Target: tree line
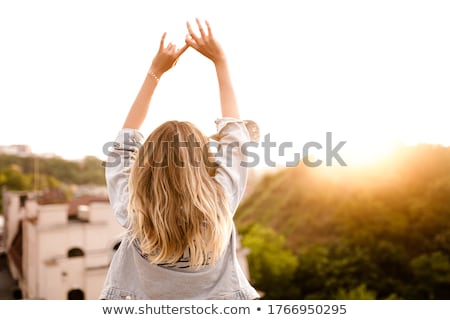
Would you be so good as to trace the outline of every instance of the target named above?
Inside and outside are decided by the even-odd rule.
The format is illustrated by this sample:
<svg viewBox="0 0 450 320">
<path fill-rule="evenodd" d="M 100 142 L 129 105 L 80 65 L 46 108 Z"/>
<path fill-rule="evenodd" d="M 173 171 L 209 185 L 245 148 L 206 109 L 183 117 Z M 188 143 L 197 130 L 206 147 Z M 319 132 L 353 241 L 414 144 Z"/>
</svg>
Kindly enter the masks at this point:
<svg viewBox="0 0 450 320">
<path fill-rule="evenodd" d="M 0 189 L 5 187 L 9 190 L 17 191 L 32 190 L 43 190 L 62 189 L 70 199 L 70 185 L 105 185 L 104 168 L 100 159 L 92 156 L 87 156 L 83 160 L 77 161 L 68 160 L 58 157 L 45 158 L 41 157 L 22 157 L 14 155 L 4 154 L 0 154 Z M 0 214 L 2 209 L 0 193 Z"/>
</svg>

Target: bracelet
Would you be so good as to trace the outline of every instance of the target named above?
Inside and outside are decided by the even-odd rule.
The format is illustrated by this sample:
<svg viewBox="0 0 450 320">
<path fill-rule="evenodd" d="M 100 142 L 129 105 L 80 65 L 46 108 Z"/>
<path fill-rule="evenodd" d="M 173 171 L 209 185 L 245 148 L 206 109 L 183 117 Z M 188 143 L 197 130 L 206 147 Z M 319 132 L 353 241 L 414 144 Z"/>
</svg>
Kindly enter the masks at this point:
<svg viewBox="0 0 450 320">
<path fill-rule="evenodd" d="M 147 73 L 152 76 L 158 83 L 160 79 L 154 72 L 150 71 Z"/>
</svg>

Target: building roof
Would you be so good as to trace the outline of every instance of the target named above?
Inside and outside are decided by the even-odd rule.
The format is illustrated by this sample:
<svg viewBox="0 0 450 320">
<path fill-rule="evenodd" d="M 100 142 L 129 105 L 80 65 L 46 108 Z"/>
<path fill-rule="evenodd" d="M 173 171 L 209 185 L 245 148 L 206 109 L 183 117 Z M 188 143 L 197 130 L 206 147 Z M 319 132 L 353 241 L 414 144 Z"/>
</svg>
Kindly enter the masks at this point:
<svg viewBox="0 0 450 320">
<path fill-rule="evenodd" d="M 45 191 L 38 196 L 37 201 L 39 205 L 56 204 L 67 203 L 68 201 L 67 196 L 62 189 L 57 188 L 53 188 Z"/>
<path fill-rule="evenodd" d="M 92 203 L 93 202 L 109 202 L 109 201 L 108 197 L 104 196 L 90 195 L 85 195 L 73 199 L 70 203 L 69 201 L 68 213 L 69 217 L 77 216 L 78 212 L 78 207 L 81 205 L 88 205 Z"/>
</svg>

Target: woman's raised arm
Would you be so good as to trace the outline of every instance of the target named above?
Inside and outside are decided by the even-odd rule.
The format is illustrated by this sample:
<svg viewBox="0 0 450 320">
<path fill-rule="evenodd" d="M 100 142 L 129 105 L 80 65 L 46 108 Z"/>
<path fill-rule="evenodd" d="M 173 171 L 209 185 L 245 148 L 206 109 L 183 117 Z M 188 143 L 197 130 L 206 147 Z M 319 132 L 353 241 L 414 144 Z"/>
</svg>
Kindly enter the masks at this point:
<svg viewBox="0 0 450 320">
<path fill-rule="evenodd" d="M 222 117 L 229 117 L 238 119 L 240 118 L 239 111 L 234 90 L 232 84 L 228 66 L 224 51 L 218 42 L 214 37 L 209 23 L 205 21 L 207 28 L 207 34 L 197 18 L 196 21 L 201 35 L 197 37 L 188 21 L 187 26 L 189 34 L 186 38 L 186 43 L 188 44 L 213 62 L 215 66 L 219 85 L 220 97 L 222 113 Z"/>
<path fill-rule="evenodd" d="M 163 74 L 175 65 L 181 54 L 188 48 L 187 44 L 178 50 L 171 42 L 166 47 L 164 43 L 165 41 L 166 33 L 164 33 L 161 39 L 159 49 L 154 59 L 138 94 L 126 118 L 123 128 L 127 128 L 139 130 L 144 121 L 147 114 L 151 99 L 158 83 Z"/>
</svg>

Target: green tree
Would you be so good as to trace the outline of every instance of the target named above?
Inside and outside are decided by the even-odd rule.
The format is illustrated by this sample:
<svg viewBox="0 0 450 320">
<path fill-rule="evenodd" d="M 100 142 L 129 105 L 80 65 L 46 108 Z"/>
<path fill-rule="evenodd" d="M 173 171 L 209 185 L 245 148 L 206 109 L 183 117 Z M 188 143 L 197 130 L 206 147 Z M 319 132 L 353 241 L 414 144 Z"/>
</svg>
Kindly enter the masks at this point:
<svg viewBox="0 0 450 320">
<path fill-rule="evenodd" d="M 434 253 L 421 255 L 411 261 L 411 267 L 416 278 L 415 289 L 416 299 L 450 299 L 450 260 L 448 256 L 443 254 L 440 252 L 432 252 Z"/>
<path fill-rule="evenodd" d="M 0 170 L 0 187 L 6 186 L 8 189 L 17 191 L 26 190 L 31 188 L 31 179 L 28 175 L 24 174 L 19 166 L 15 165 L 12 165 L 7 167 Z"/>
<path fill-rule="evenodd" d="M 16 165 L 10 165 L 1 169 L 0 170 L 0 214 L 3 213 L 3 193 L 2 191 L 4 187 L 10 190 L 21 191 L 30 189 L 31 185 L 31 178 L 27 175 L 23 174 L 20 166 Z"/>
<path fill-rule="evenodd" d="M 271 229 L 255 223 L 245 234 L 242 240 L 242 245 L 250 249 L 250 253 L 248 256 L 248 260 L 250 272 L 255 285 L 258 289 L 264 292 L 264 298 L 269 299 L 286 299 L 291 297 L 296 293 L 291 290 L 286 291 L 294 276 L 297 265 L 297 260 L 294 254 L 286 248 L 284 237 L 276 233 Z"/>
<path fill-rule="evenodd" d="M 101 161 L 97 157 L 89 156 L 84 158 L 80 165 L 80 173 L 78 179 L 78 184 L 89 184 L 102 185 L 106 184 L 104 172 L 104 168 Z"/>
<path fill-rule="evenodd" d="M 337 294 L 334 297 L 334 299 L 341 300 L 372 300 L 376 299 L 376 292 L 367 289 L 365 284 L 362 284 L 357 287 L 349 290 L 339 289 Z"/>
</svg>

